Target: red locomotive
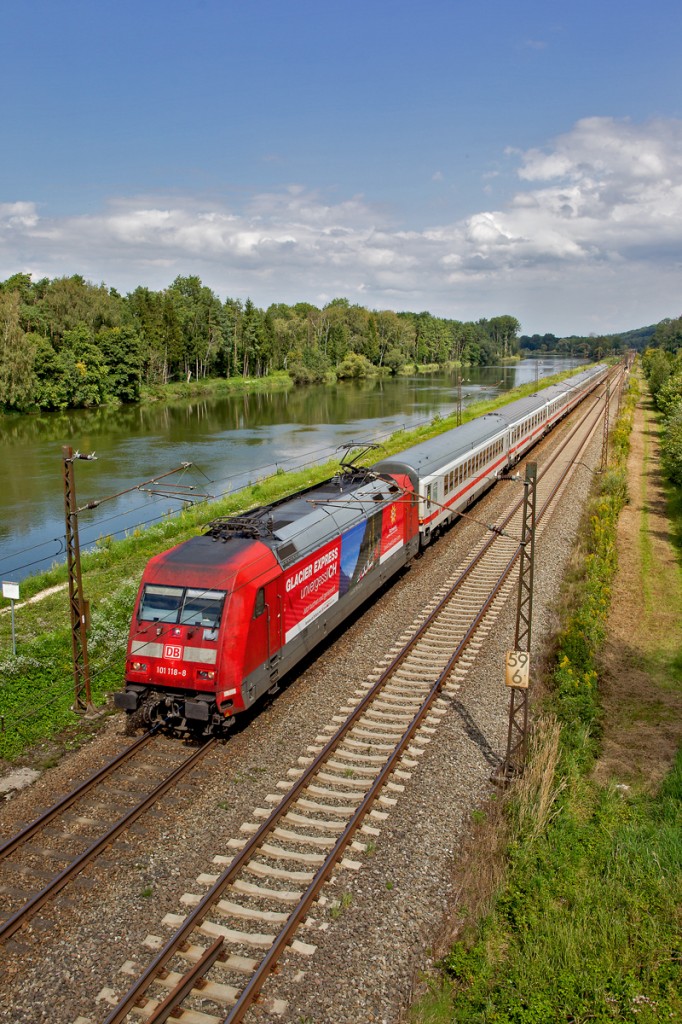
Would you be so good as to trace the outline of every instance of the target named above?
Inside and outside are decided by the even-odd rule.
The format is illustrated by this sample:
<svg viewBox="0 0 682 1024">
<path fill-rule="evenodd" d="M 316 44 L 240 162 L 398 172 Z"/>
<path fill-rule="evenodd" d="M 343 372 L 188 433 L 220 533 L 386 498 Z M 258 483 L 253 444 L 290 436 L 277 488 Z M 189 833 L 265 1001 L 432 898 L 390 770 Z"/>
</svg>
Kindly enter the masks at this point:
<svg viewBox="0 0 682 1024">
<path fill-rule="evenodd" d="M 418 514 L 408 478 L 385 479 L 348 465 L 335 478 L 245 516 L 215 520 L 206 533 L 152 558 L 146 567 L 136 602 L 126 665 L 126 691 L 114 695 L 115 705 L 139 716 L 144 725 L 158 722 L 175 731 L 210 735 L 224 733 L 234 714 L 249 707 L 267 691 L 275 692 L 280 678 L 331 631 L 414 556 L 419 546 Z"/>
</svg>

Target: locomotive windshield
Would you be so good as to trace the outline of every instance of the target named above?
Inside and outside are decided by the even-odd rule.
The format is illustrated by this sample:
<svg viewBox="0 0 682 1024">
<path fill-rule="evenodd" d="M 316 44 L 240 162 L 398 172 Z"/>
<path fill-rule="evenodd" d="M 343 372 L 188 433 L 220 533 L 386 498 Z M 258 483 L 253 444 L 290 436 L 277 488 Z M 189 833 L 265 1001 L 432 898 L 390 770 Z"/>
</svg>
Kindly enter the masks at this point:
<svg viewBox="0 0 682 1024">
<path fill-rule="evenodd" d="M 143 620 L 173 623 L 178 622 L 184 592 L 184 588 L 168 586 L 163 586 L 147 584 L 145 587 L 140 607 L 139 617 Z"/>
<path fill-rule="evenodd" d="M 225 592 L 187 589 L 185 596 L 181 617 L 182 624 L 212 628 L 217 628 L 220 622 Z"/>
<path fill-rule="evenodd" d="M 225 591 L 195 589 L 152 584 L 146 584 L 140 605 L 139 616 L 141 620 L 203 627 L 216 630 L 220 622 L 225 595 Z"/>
</svg>

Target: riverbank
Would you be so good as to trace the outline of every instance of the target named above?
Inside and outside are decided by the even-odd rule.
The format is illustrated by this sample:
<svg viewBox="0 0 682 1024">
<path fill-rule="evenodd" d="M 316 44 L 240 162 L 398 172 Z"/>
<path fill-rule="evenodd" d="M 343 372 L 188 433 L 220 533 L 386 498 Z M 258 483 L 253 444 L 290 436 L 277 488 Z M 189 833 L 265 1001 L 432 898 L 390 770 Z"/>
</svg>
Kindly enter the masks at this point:
<svg viewBox="0 0 682 1024">
<path fill-rule="evenodd" d="M 294 382 L 289 374 L 284 371 L 276 371 L 266 376 L 258 377 L 233 377 L 225 378 L 209 377 L 184 381 L 169 382 L 163 385 L 141 385 L 139 405 L 150 402 L 168 402 L 211 395 L 234 394 L 285 390 L 294 386 Z"/>
<path fill-rule="evenodd" d="M 278 392 L 301 386 L 303 382 L 295 380 L 287 371 L 282 370 L 255 377 L 203 377 L 152 385 L 144 383 L 140 384 L 138 401 L 126 404 L 114 398 L 100 405 L 87 405 L 91 411 L 116 409 L 125 404 L 127 408 L 159 403 L 171 403 L 186 399 L 194 399 L 209 396 Z M 420 376 L 441 373 L 451 373 L 457 370 L 464 372 L 475 364 L 448 361 L 444 363 L 414 364 L 405 363 L 395 370 L 386 366 L 378 366 L 366 360 L 358 360 L 353 372 L 343 372 L 342 364 L 328 372 L 314 383 L 331 385 L 346 379 L 365 379 L 395 376 L 399 377 Z M 10 422 L 26 415 L 37 416 L 50 415 L 45 409 L 36 407 L 20 413 L 14 410 L 0 410 L 0 418 Z M 522 355 L 499 358 L 499 365 L 510 366 L 520 362 Z M 74 410 L 69 407 L 54 411 L 67 412 Z M 552 353 L 546 353 L 547 358 L 551 357 Z M 532 352 L 528 357 L 535 358 Z"/>
<path fill-rule="evenodd" d="M 682 1018 L 678 915 L 682 889 L 682 756 L 682 689 L 678 672 L 682 640 L 682 574 L 677 546 L 682 533 L 680 504 L 671 503 L 659 473 L 656 422 L 646 402 L 636 407 L 630 398 L 616 432 L 611 468 L 601 479 L 576 557 L 554 668 L 536 718 L 534 750 L 523 778 L 503 801 L 492 801 L 476 822 L 467 852 L 457 860 L 455 887 L 461 894 L 441 946 L 443 955 L 428 992 L 413 1009 L 412 1020 L 418 1024 L 447 1024 L 461 1020 L 491 1024 L 558 1024 L 570 1020 L 649 1022 Z"/>
</svg>

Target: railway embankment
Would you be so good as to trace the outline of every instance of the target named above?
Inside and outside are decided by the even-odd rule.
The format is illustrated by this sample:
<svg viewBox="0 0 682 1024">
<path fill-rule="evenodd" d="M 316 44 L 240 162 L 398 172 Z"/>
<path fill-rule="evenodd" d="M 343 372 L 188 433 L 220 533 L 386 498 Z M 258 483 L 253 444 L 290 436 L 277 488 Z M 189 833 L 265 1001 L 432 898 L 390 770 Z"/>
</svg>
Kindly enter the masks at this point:
<svg viewBox="0 0 682 1024">
<path fill-rule="evenodd" d="M 501 801 L 493 801 L 481 812 L 452 882 L 456 895 L 426 992 L 413 1007 L 409 1019 L 420 1024 L 466 1020 L 507 1024 L 577 1020 L 650 1022 L 682 1019 L 679 910 L 682 893 L 682 691 L 679 668 L 682 639 L 681 505 L 661 477 L 658 456 L 658 424 L 646 395 L 640 396 L 635 383 L 613 435 L 610 470 L 598 482 L 583 526 L 563 600 L 563 625 L 540 700 L 532 755 L 525 775 Z"/>
</svg>

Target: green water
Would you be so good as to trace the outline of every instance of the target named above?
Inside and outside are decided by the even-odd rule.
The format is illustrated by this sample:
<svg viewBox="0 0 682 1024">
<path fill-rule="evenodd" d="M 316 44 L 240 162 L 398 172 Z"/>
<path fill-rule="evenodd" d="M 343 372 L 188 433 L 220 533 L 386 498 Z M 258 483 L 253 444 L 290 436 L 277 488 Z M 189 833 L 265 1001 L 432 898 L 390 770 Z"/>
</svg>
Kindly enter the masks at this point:
<svg viewBox="0 0 682 1024">
<path fill-rule="evenodd" d="M 63 444 L 97 456 L 97 461 L 75 463 L 78 506 L 122 491 L 189 462 L 193 467 L 165 479 L 165 487 L 194 485 L 196 494 L 221 495 L 281 466 L 285 469 L 325 460 L 339 445 L 352 441 L 379 441 L 404 425 L 409 427 L 453 411 L 456 406 L 456 375 L 437 375 L 406 378 L 375 379 L 275 392 L 201 398 L 173 403 L 0 418 L 0 441 L 5 472 L 0 495 L 0 579 L 19 580 L 64 559 Z M 182 500 L 166 491 L 163 496 L 135 491 L 79 515 L 81 543 L 84 549 L 101 535 L 122 536 L 126 531 L 181 508 Z M 537 361 L 530 360 L 504 367 L 465 368 L 464 402 L 485 397 L 535 378 Z M 574 364 L 567 360 L 543 360 L 540 372 L 545 376 Z"/>
</svg>

